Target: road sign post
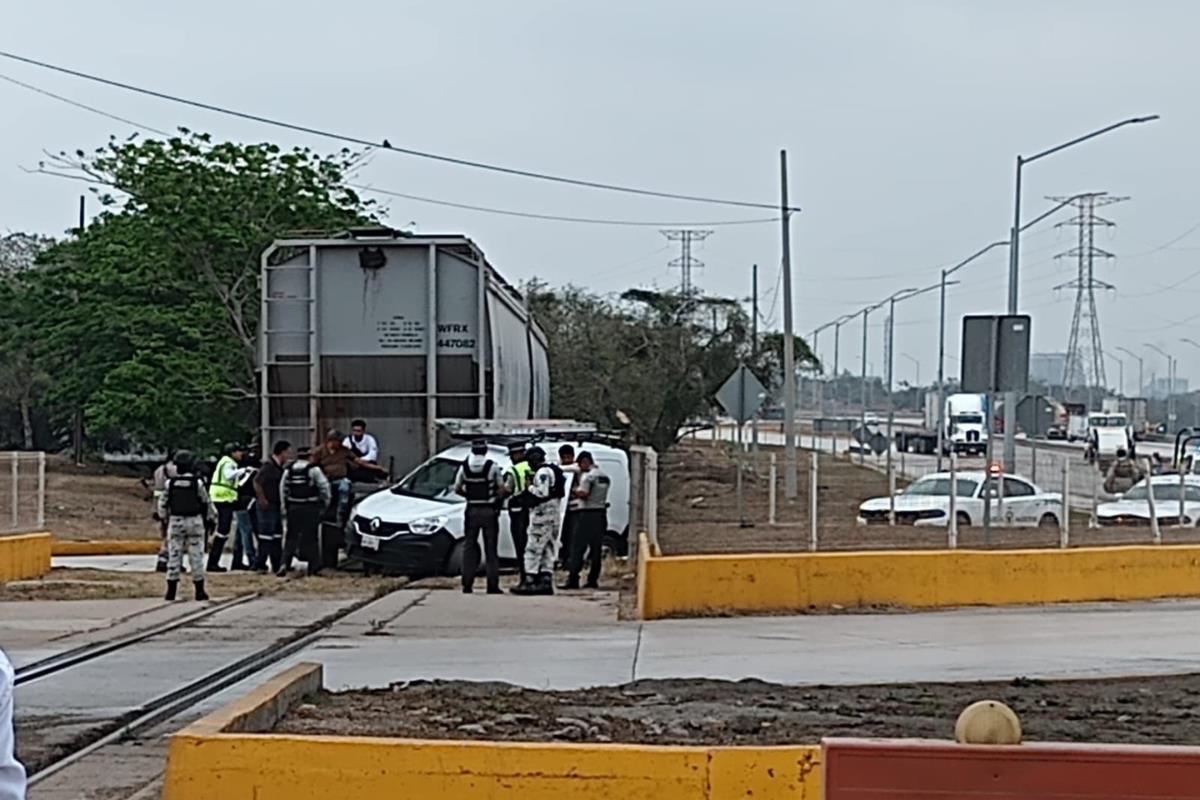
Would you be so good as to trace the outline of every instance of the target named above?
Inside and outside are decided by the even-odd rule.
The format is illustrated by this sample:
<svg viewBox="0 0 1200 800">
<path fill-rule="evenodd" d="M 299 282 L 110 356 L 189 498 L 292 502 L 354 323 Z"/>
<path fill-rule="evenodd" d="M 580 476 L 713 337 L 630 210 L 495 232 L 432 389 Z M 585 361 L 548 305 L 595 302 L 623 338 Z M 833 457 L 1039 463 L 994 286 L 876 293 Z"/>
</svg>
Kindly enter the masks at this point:
<svg viewBox="0 0 1200 800">
<path fill-rule="evenodd" d="M 716 392 L 716 400 L 737 422 L 736 446 L 737 452 L 736 492 L 739 521 L 740 527 L 750 527 L 745 514 L 743 483 L 744 454 L 743 449 L 743 431 L 745 423 L 756 415 L 766 394 L 765 387 L 745 364 L 740 364 Z"/>
</svg>

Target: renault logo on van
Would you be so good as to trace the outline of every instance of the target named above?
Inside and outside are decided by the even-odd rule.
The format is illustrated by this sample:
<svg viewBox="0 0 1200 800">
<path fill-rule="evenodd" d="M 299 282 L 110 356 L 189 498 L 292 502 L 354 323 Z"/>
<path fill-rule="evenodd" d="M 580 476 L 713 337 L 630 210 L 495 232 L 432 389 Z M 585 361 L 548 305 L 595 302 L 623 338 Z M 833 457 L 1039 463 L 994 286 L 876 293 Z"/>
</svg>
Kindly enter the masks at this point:
<svg viewBox="0 0 1200 800">
<path fill-rule="evenodd" d="M 377 533 L 380 529 L 383 523 L 382 518 L 376 517 L 370 521 L 369 525 L 370 529 L 373 533 Z"/>
</svg>

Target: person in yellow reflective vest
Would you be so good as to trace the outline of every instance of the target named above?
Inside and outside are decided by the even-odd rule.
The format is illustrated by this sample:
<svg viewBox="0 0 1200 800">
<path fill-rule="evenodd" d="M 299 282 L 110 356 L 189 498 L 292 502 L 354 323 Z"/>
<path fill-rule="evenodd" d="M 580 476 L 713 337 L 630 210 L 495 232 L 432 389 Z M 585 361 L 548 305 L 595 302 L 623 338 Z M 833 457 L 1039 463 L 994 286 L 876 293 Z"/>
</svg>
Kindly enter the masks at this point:
<svg viewBox="0 0 1200 800">
<path fill-rule="evenodd" d="M 239 498 L 238 487 L 240 472 L 240 461 L 245 457 L 245 448 L 239 444 L 230 444 L 225 449 L 225 453 L 218 462 L 212 476 L 209 494 L 217 511 L 217 522 L 216 531 L 211 544 L 206 570 L 211 573 L 218 573 L 227 571 L 219 563 L 226 543 L 230 534 Z"/>
<path fill-rule="evenodd" d="M 504 477 L 508 497 L 513 497 L 525 491 L 533 475 L 533 470 L 526 459 L 526 446 L 524 442 L 514 442 L 509 445 L 509 454 L 512 465 L 505 470 Z M 510 526 L 510 534 L 514 547 L 522 581 L 525 582 L 525 554 L 530 516 L 528 507 L 510 503 L 508 507 Z"/>
</svg>

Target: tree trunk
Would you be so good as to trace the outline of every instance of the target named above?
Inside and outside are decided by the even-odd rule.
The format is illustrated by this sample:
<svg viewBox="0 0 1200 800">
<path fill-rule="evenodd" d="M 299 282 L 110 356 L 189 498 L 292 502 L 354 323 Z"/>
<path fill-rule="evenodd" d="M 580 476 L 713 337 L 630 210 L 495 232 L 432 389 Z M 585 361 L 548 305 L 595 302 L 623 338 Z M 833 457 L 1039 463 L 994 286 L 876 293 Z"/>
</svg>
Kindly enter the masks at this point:
<svg viewBox="0 0 1200 800">
<path fill-rule="evenodd" d="M 29 400 L 23 398 L 19 404 L 20 411 L 23 429 L 23 445 L 25 450 L 33 450 L 35 445 L 34 438 L 34 433 L 31 404 Z"/>
</svg>

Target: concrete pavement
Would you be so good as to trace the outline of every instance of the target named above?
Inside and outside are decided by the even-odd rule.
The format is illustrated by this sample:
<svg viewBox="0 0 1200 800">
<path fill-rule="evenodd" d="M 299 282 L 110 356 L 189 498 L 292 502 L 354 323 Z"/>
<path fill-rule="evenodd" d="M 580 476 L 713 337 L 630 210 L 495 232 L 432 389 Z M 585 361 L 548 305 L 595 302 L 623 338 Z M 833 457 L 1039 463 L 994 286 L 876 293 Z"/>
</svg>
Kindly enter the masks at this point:
<svg viewBox="0 0 1200 800">
<path fill-rule="evenodd" d="M 1200 668 L 1199 601 L 961 610 L 912 614 L 830 615 L 624 622 L 616 621 L 612 597 L 602 594 L 531 598 L 466 596 L 450 591 L 405 590 L 368 609 L 335 625 L 325 638 L 288 662 L 315 660 L 326 664 L 326 680 L 331 688 L 382 687 L 398 681 L 436 678 L 501 681 L 540 689 L 568 689 L 648 678 L 702 677 L 734 680 L 754 678 L 777 682 L 837 684 L 1010 679 L 1014 677 L 1075 678 L 1178 673 Z"/>
</svg>

